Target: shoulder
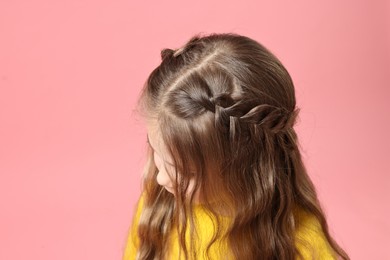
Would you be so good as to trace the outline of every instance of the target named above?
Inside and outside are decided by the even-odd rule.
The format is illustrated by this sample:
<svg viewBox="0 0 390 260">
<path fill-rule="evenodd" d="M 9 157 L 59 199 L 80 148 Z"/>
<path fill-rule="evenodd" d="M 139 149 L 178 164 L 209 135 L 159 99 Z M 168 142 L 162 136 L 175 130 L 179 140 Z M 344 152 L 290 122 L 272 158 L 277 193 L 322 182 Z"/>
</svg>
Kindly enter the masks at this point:
<svg viewBox="0 0 390 260">
<path fill-rule="evenodd" d="M 129 230 L 126 244 L 122 260 L 128 260 L 135 259 L 136 257 L 137 250 L 139 246 L 139 240 L 137 232 L 137 229 L 141 213 L 143 207 L 145 194 L 143 193 L 142 192 L 135 206 L 135 210 L 133 216 L 132 223 Z"/>
<path fill-rule="evenodd" d="M 304 259 L 337 259 L 335 253 L 329 243 L 323 231 L 320 223 L 316 216 L 310 213 L 303 210 L 304 209 L 299 209 L 296 214 L 297 218 L 296 237 L 296 246 L 302 255 Z"/>
</svg>

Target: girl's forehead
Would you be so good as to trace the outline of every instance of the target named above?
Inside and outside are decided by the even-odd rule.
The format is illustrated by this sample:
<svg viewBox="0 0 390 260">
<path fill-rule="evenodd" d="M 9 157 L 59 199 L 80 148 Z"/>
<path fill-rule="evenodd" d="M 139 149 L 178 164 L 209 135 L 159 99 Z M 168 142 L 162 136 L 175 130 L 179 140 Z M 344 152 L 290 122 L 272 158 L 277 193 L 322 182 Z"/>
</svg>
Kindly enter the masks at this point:
<svg viewBox="0 0 390 260">
<path fill-rule="evenodd" d="M 164 154 L 163 151 L 161 143 L 161 139 L 152 131 L 148 131 L 147 136 L 147 140 L 152 149 L 155 151 L 159 154 Z"/>
<path fill-rule="evenodd" d="M 174 166 L 173 160 L 171 158 L 167 152 L 164 151 L 166 151 L 163 145 L 161 145 L 161 140 L 156 142 L 156 141 L 154 138 L 152 142 L 149 134 L 147 134 L 147 140 L 149 144 L 152 148 L 157 154 L 160 157 L 164 160 L 164 162 L 168 164 L 169 165 Z"/>
<path fill-rule="evenodd" d="M 157 120 L 154 120 L 150 119 L 146 121 L 146 126 L 148 134 L 153 135 L 152 138 L 153 136 L 158 134 L 160 130 L 159 131 L 159 126 Z"/>
<path fill-rule="evenodd" d="M 147 138 L 149 142 L 156 151 L 157 149 L 155 148 L 160 147 L 161 139 L 159 130 L 156 123 L 148 121 L 146 126 L 147 130 Z"/>
</svg>

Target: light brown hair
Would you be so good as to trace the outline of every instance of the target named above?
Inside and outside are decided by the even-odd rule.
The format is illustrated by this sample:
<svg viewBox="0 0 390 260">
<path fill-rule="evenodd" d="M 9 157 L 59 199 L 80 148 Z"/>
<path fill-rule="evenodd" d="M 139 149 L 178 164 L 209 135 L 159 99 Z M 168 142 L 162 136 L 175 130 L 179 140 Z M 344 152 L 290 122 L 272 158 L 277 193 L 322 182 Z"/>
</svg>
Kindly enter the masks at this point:
<svg viewBox="0 0 390 260">
<path fill-rule="evenodd" d="M 329 234 L 326 218 L 317 196 L 315 188 L 308 175 L 300 155 L 298 139 L 294 127 L 300 110 L 296 105 L 294 85 L 288 72 L 275 55 L 258 42 L 248 37 L 232 33 L 215 33 L 207 35 L 196 34 L 180 49 L 162 49 L 161 54 L 162 62 L 148 77 L 139 100 L 140 109 L 147 118 L 157 121 L 162 139 L 174 161 L 176 178 L 174 197 L 156 182 L 157 169 L 153 159 L 153 153 L 149 150 L 143 181 L 145 203 L 138 227 L 140 242 L 138 259 L 164 259 L 169 232 L 175 228 L 179 234 L 180 245 L 187 259 L 196 258 L 197 252 L 187 248 L 185 240 L 186 221 L 189 217 L 192 232 L 194 223 L 192 206 L 194 196 L 186 197 L 189 181 L 194 180 L 196 189 L 200 189 L 204 206 L 215 217 L 217 230 L 212 243 L 219 237 L 225 235 L 232 253 L 236 259 L 294 259 L 299 253 L 296 247 L 294 233 L 297 223 L 294 213 L 298 208 L 312 214 L 318 219 L 326 238 L 333 249 L 342 259 L 350 259 L 346 253 Z M 222 212 L 231 216 L 232 222 L 226 234 L 222 234 L 218 228 L 219 217 Z"/>
</svg>

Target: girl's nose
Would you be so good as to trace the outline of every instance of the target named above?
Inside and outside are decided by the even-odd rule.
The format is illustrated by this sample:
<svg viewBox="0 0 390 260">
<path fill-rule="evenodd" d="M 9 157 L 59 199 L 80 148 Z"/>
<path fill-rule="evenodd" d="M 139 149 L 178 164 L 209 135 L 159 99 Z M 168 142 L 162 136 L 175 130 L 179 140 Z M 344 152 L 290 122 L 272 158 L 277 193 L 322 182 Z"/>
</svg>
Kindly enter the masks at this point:
<svg viewBox="0 0 390 260">
<path fill-rule="evenodd" d="M 165 171 L 159 171 L 157 175 L 157 183 L 162 186 L 171 187 L 172 187 L 172 184 L 170 179 L 168 175 Z"/>
</svg>

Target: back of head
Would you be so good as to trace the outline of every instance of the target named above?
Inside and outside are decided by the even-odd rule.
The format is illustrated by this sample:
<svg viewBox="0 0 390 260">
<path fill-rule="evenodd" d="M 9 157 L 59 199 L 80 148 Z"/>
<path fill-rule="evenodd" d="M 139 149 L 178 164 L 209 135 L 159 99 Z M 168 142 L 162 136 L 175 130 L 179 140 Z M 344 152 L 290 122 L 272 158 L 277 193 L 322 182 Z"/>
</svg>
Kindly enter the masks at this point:
<svg viewBox="0 0 390 260">
<path fill-rule="evenodd" d="M 299 152 L 297 137 L 294 127 L 299 111 L 296 105 L 294 86 L 289 74 L 279 60 L 261 44 L 248 37 L 230 33 L 223 34 L 195 35 L 180 49 L 162 49 L 161 54 L 162 62 L 150 75 L 142 91 L 140 106 L 147 119 L 156 123 L 163 141 L 175 165 L 176 182 L 174 187 L 176 196 L 172 196 L 158 185 L 155 180 L 157 172 L 151 153 L 146 169 L 144 182 L 149 213 L 144 215 L 143 240 L 144 259 L 161 254 L 166 249 L 151 235 L 164 237 L 173 224 L 168 221 L 171 217 L 180 222 L 180 212 L 186 212 L 192 217 L 191 206 L 194 192 L 187 198 L 190 180 L 195 183 L 195 190 L 201 190 L 202 203 L 217 217 L 223 213 L 232 217 L 232 225 L 227 234 L 234 256 L 243 259 L 273 259 L 292 259 L 296 253 L 294 246 L 294 211 L 298 206 L 317 216 L 334 248 L 339 249 L 328 233 L 326 221 L 316 194 L 315 189 L 307 174 Z"/>
<path fill-rule="evenodd" d="M 269 204 L 274 193 L 276 174 L 274 166 L 283 167 L 287 171 L 291 169 L 288 156 L 296 149 L 295 133 L 293 127 L 298 111 L 295 107 L 296 103 L 293 83 L 288 73 L 279 60 L 262 45 L 247 37 L 233 34 L 214 34 L 203 37 L 197 35 L 190 39 L 188 43 L 178 50 L 164 49 L 161 54 L 162 64 L 152 72 L 143 91 L 141 100 L 148 119 L 156 119 L 161 135 L 182 175 L 194 178 L 201 188 L 205 197 L 214 197 L 212 191 L 217 192 L 219 198 L 226 198 L 226 203 L 235 204 L 241 208 L 251 205 L 266 208 L 264 199 L 267 192 Z M 196 174 L 190 174 L 188 169 L 191 164 L 196 170 Z M 234 213 L 239 210 L 234 206 Z M 255 168 L 260 171 L 254 173 Z M 286 171 L 285 175 L 292 175 Z"/>
</svg>

